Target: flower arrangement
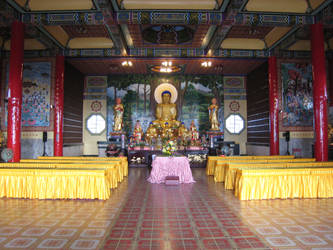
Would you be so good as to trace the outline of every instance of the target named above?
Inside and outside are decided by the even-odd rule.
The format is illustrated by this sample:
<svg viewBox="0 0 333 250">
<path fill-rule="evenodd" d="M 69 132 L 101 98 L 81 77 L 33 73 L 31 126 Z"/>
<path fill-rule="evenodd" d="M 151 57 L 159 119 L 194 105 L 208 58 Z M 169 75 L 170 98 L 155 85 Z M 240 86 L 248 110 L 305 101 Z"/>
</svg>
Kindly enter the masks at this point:
<svg viewBox="0 0 333 250">
<path fill-rule="evenodd" d="M 177 144 L 176 142 L 172 140 L 168 140 L 163 146 L 162 149 L 162 153 L 167 155 L 170 156 L 177 150 Z"/>
</svg>

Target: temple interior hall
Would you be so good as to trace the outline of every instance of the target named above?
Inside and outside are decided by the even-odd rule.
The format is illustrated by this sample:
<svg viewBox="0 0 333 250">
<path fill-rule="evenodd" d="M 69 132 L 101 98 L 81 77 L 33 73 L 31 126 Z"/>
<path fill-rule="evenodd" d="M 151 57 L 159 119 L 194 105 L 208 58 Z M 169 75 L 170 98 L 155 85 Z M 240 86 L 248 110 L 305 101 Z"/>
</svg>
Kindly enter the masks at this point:
<svg viewBox="0 0 333 250">
<path fill-rule="evenodd" d="M 91 0 L 0 0 L 0 249 L 154 249 L 158 250 L 199 249 L 333 249 L 333 0 Z"/>
</svg>

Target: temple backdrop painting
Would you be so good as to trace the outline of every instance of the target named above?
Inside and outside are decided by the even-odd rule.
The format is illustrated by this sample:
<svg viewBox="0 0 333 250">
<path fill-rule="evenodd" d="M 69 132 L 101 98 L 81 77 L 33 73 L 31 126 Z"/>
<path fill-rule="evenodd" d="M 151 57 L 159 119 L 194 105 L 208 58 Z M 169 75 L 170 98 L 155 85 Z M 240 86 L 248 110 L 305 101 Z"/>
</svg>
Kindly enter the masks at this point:
<svg viewBox="0 0 333 250">
<path fill-rule="evenodd" d="M 119 75 L 116 79 L 113 75 L 110 81 L 107 90 L 107 134 L 113 131 L 113 107 L 115 104 L 115 98 L 120 97 L 124 106 L 124 129 L 127 135 L 131 135 L 133 131 L 136 121 L 139 120 L 144 131 L 148 128 L 150 122 L 156 119 L 155 114 L 156 102 L 154 98 L 154 91 L 159 84 L 165 81 L 174 85 L 178 92 L 178 97 L 176 102 L 178 111 L 177 119 L 185 123 L 185 127 L 189 127 L 192 120 L 194 120 L 197 127 L 202 133 L 210 129 L 208 110 L 212 98 L 216 96 L 219 106 L 219 116 L 221 131 L 223 131 L 223 87 L 222 80 L 218 81 L 213 77 L 197 77 L 193 76 L 186 79 L 182 78 L 174 78 L 165 80 L 161 77 L 149 77 L 139 76 L 143 78 L 130 82 L 126 76 L 122 76 L 128 80 L 123 80 Z"/>
<path fill-rule="evenodd" d="M 29 126 L 36 127 L 48 127 L 50 124 L 50 112 L 51 78 L 51 62 L 24 62 L 23 68 L 22 99 L 22 126 L 29 127 Z M 6 93 L 8 93 L 9 70 L 9 66 L 7 66 L 6 75 Z M 7 125 L 7 104 L 5 107 L 6 116 L 5 114 L 5 122 Z"/>
<path fill-rule="evenodd" d="M 302 62 L 287 62 L 285 63 L 281 63 L 280 67 L 281 71 L 282 99 L 282 106 L 283 110 L 282 117 L 282 127 L 312 127 L 313 121 L 313 104 L 312 81 L 312 67 L 310 63 Z"/>
</svg>

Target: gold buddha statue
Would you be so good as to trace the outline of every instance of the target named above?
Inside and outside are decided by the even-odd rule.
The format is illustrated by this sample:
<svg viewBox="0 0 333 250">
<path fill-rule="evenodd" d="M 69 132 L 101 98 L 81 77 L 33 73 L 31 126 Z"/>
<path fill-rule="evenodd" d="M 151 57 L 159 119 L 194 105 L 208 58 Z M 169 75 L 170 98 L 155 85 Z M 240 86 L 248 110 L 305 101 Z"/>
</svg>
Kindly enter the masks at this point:
<svg viewBox="0 0 333 250">
<path fill-rule="evenodd" d="M 150 124 L 146 132 L 145 137 L 145 141 L 150 144 L 152 144 L 153 139 L 156 139 L 158 136 L 158 132 L 156 128 L 151 121 Z"/>
<path fill-rule="evenodd" d="M 182 122 L 178 130 L 178 136 L 181 140 L 183 142 L 187 141 L 187 139 L 191 136 L 188 130 L 185 126 L 184 122 Z"/>
<path fill-rule="evenodd" d="M 163 129 L 165 127 L 166 121 L 170 127 L 173 128 L 178 128 L 180 124 L 180 122 L 176 120 L 177 114 L 177 109 L 176 104 L 170 102 L 171 98 L 171 92 L 169 91 L 163 91 L 162 94 L 162 103 L 157 104 L 156 111 L 155 115 L 156 115 L 157 120 L 153 121 L 153 124 Z"/>
</svg>

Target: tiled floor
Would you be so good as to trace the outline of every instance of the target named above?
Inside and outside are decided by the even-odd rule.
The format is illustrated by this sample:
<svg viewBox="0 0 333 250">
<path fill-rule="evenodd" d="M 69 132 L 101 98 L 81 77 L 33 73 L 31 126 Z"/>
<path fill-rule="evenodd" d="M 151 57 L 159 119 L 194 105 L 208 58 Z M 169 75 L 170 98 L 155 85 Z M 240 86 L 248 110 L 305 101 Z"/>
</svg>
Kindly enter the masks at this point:
<svg viewBox="0 0 333 250">
<path fill-rule="evenodd" d="M 193 173 L 196 183 L 176 186 L 166 186 L 162 184 L 151 184 L 145 181 L 149 174 L 146 169 L 130 169 L 130 176 L 113 193 L 109 201 L 83 201 L 4 199 L 0 199 L 0 249 L 108 249 L 247 249 L 251 248 L 260 249 L 333 249 L 333 199 L 305 199 L 257 201 L 240 201 L 235 198 L 231 191 L 225 191 L 222 183 L 214 183 L 213 178 L 205 176 L 205 169 L 193 169 Z"/>
</svg>

